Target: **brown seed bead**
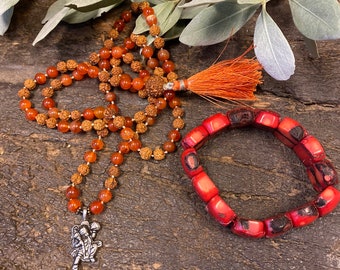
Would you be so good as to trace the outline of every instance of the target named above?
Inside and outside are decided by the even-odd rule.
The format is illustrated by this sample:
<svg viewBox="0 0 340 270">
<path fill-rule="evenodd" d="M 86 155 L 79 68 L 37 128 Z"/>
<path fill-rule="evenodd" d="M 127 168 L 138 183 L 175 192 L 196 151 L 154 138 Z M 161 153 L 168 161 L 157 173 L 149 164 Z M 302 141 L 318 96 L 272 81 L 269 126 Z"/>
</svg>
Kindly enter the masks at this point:
<svg viewBox="0 0 340 270">
<path fill-rule="evenodd" d="M 109 169 L 108 174 L 112 177 L 119 177 L 121 173 L 120 174 L 120 169 L 116 166 L 111 166 Z"/>
<path fill-rule="evenodd" d="M 67 71 L 67 66 L 66 62 L 62 61 L 58 62 L 56 66 L 58 71 L 62 73 L 68 72 Z"/>
<path fill-rule="evenodd" d="M 173 81 L 177 80 L 178 78 L 178 76 L 175 72 L 171 72 L 167 74 L 167 77 L 168 81 L 172 82 Z"/>
<path fill-rule="evenodd" d="M 18 96 L 21 98 L 29 98 L 30 96 L 30 92 L 27 88 L 23 88 L 18 91 Z"/>
<path fill-rule="evenodd" d="M 159 67 L 155 67 L 154 71 L 154 75 L 159 76 L 163 76 L 164 74 L 164 70 L 163 69 Z"/>
<path fill-rule="evenodd" d="M 171 153 L 175 151 L 176 150 L 176 146 L 174 142 L 168 141 L 164 143 L 163 146 L 163 150 L 169 153 Z"/>
<path fill-rule="evenodd" d="M 57 119 L 56 119 L 52 117 L 53 118 L 50 118 L 46 119 L 46 125 L 47 127 L 53 129 L 51 128 L 55 128 L 57 124 Z"/>
<path fill-rule="evenodd" d="M 122 154 L 126 154 L 130 152 L 129 143 L 128 141 L 123 141 L 118 144 L 118 149 Z"/>
<path fill-rule="evenodd" d="M 50 84 L 51 88 L 54 90 L 58 90 L 62 88 L 62 84 L 61 80 L 57 79 L 55 79 L 51 81 Z"/>
<path fill-rule="evenodd" d="M 146 81 L 145 86 L 145 88 L 148 94 L 148 96 L 153 97 L 158 97 L 162 96 L 164 91 L 163 87 L 164 83 L 164 79 L 162 77 L 158 76 L 152 76 Z"/>
<path fill-rule="evenodd" d="M 125 117 L 121 116 L 118 116 L 114 118 L 113 121 L 114 126 L 119 129 L 123 127 L 124 126 L 126 121 Z"/>
<path fill-rule="evenodd" d="M 143 68 L 143 64 L 139 61 L 132 61 L 132 62 L 130 66 L 133 72 L 139 73 Z"/>
<path fill-rule="evenodd" d="M 105 136 L 106 138 L 109 134 L 109 130 L 107 128 L 103 128 L 105 129 L 99 130 L 97 131 L 97 135 L 104 138 Z"/>
<path fill-rule="evenodd" d="M 93 128 L 98 131 L 99 130 L 101 130 L 105 128 L 105 122 L 101 119 L 96 119 L 93 123 Z"/>
<path fill-rule="evenodd" d="M 175 129 L 176 130 L 171 130 L 168 134 L 168 136 L 169 140 L 176 142 L 180 140 L 181 139 L 181 135 L 179 131 Z"/>
<path fill-rule="evenodd" d="M 83 122 L 82 120 L 81 126 L 82 130 L 86 132 L 90 131 L 91 129 L 92 131 L 92 122 L 89 120 L 84 120 Z"/>
<path fill-rule="evenodd" d="M 111 89 L 111 85 L 109 83 L 105 82 L 101 82 L 99 85 L 99 90 L 104 93 L 109 92 Z"/>
<path fill-rule="evenodd" d="M 100 61 L 100 57 L 97 53 L 93 52 L 94 53 L 91 53 L 89 57 L 89 61 L 91 65 L 95 65 Z"/>
<path fill-rule="evenodd" d="M 114 165 L 118 165 L 122 164 L 124 160 L 124 156 L 120 153 L 118 152 L 116 152 L 112 154 L 110 159 L 111 161 Z"/>
<path fill-rule="evenodd" d="M 137 122 L 135 123 L 140 123 L 145 121 L 146 120 L 146 116 L 144 112 L 143 111 L 139 111 L 134 114 L 134 120 Z"/>
<path fill-rule="evenodd" d="M 24 85 L 27 89 L 32 90 L 36 87 L 36 82 L 32 79 L 28 79 L 24 81 Z"/>
<path fill-rule="evenodd" d="M 114 87 L 118 87 L 120 83 L 120 76 L 118 75 L 111 75 L 113 76 L 109 79 L 109 83 Z"/>
<path fill-rule="evenodd" d="M 83 177 L 78 173 L 74 173 L 71 177 L 71 182 L 76 185 L 80 184 L 81 182 L 82 184 Z"/>
<path fill-rule="evenodd" d="M 175 107 L 174 109 L 173 107 L 172 114 L 175 118 L 182 117 L 183 117 L 184 113 L 184 109 L 180 107 Z"/>
<path fill-rule="evenodd" d="M 165 156 L 164 150 L 158 147 L 159 148 L 156 148 L 153 152 L 153 156 L 155 160 L 162 160 L 166 157 Z"/>
<path fill-rule="evenodd" d="M 146 45 L 147 41 L 147 39 L 144 35 L 141 35 L 137 36 L 137 37 L 135 42 L 138 47 L 142 47 L 142 46 Z"/>
<path fill-rule="evenodd" d="M 122 129 L 120 133 L 120 135 L 122 139 L 127 141 L 133 138 L 134 138 L 135 133 L 131 128 L 127 127 L 126 127 Z"/>
<path fill-rule="evenodd" d="M 144 123 L 137 123 L 136 128 L 136 132 L 140 134 L 142 134 L 146 132 L 148 128 L 147 127 Z"/>
<path fill-rule="evenodd" d="M 109 202 L 112 198 L 112 194 L 110 190 L 106 189 L 104 189 L 100 191 L 98 195 L 98 199 L 103 202 L 105 203 Z"/>
<path fill-rule="evenodd" d="M 142 11 L 143 11 L 143 9 L 150 7 L 150 6 L 149 2 L 143 1 L 144 2 L 139 2 L 139 10 Z"/>
<path fill-rule="evenodd" d="M 98 74 L 98 78 L 100 82 L 106 82 L 110 79 L 110 75 L 108 71 L 104 70 L 100 71 Z"/>
<path fill-rule="evenodd" d="M 104 183 L 105 188 L 113 189 L 117 187 L 117 182 L 115 178 L 110 177 L 106 179 Z"/>
<path fill-rule="evenodd" d="M 111 66 L 114 67 L 118 67 L 120 65 L 121 61 L 121 59 L 111 58 L 110 61 Z"/>
<path fill-rule="evenodd" d="M 54 95 L 54 91 L 53 89 L 49 87 L 46 87 L 42 89 L 42 96 L 47 97 L 52 97 Z"/>
<path fill-rule="evenodd" d="M 147 98 L 148 96 L 148 92 L 144 89 L 138 91 L 138 96 L 141 98 Z"/>
<path fill-rule="evenodd" d="M 101 139 L 97 138 L 98 139 L 93 139 L 91 143 L 91 146 L 93 149 L 98 151 L 103 149 L 104 145 L 104 143 Z"/>
<path fill-rule="evenodd" d="M 46 121 L 48 117 L 46 114 L 45 114 L 39 113 L 41 114 L 38 114 L 35 118 L 38 124 L 41 125 L 45 125 Z"/>
<path fill-rule="evenodd" d="M 129 142 L 129 147 L 131 151 L 136 152 L 142 147 L 142 144 L 140 140 L 138 139 L 134 139 L 130 141 Z"/>
<path fill-rule="evenodd" d="M 157 111 L 158 113 L 157 107 L 154 105 L 150 104 L 146 106 L 145 111 L 145 112 L 148 116 L 155 117 L 157 116 Z"/>
<path fill-rule="evenodd" d="M 69 128 L 72 133 L 77 134 L 81 132 L 82 131 L 81 128 L 81 122 L 79 120 L 75 120 L 73 121 L 69 124 Z"/>
<path fill-rule="evenodd" d="M 132 2 L 130 6 L 132 11 L 135 13 L 137 13 L 139 9 L 139 3 L 137 2 Z"/>
<path fill-rule="evenodd" d="M 79 111 L 75 110 L 71 112 L 70 115 L 72 119 L 73 120 L 77 120 L 81 118 L 81 113 Z"/>
<path fill-rule="evenodd" d="M 153 36 L 158 36 L 160 33 L 160 27 L 158 25 L 154 24 L 153 26 L 152 24 L 149 30 L 150 34 Z"/>
<path fill-rule="evenodd" d="M 123 74 L 123 69 L 120 67 L 113 67 L 111 70 L 111 74 L 114 75 L 119 75 Z"/>
<path fill-rule="evenodd" d="M 127 64 L 131 64 L 134 58 L 133 54 L 131 53 L 127 53 L 123 55 L 123 62 Z"/>
<path fill-rule="evenodd" d="M 119 34 L 118 30 L 114 29 L 112 29 L 109 33 L 109 37 L 113 39 L 114 39 L 118 38 Z"/>
<path fill-rule="evenodd" d="M 149 160 L 152 156 L 152 149 L 148 147 L 144 147 L 140 149 L 139 153 L 142 159 L 145 160 Z"/>
<path fill-rule="evenodd" d="M 177 119 L 174 119 L 173 123 L 173 127 L 176 129 L 183 129 L 185 125 L 184 120 L 180 118 L 175 118 Z"/>
<path fill-rule="evenodd" d="M 117 111 L 111 108 L 106 108 L 104 112 L 104 119 L 106 122 L 111 119 L 117 114 Z"/>
<path fill-rule="evenodd" d="M 90 166 L 84 163 L 85 164 L 80 164 L 77 169 L 78 173 L 81 175 L 85 176 L 89 174 L 90 172 Z"/>
<path fill-rule="evenodd" d="M 75 70 L 76 69 L 78 64 L 75 60 L 71 59 L 69 60 L 67 60 L 66 65 L 68 70 L 71 71 Z"/>
<path fill-rule="evenodd" d="M 164 47 L 165 43 L 164 38 L 160 37 L 156 37 L 154 41 L 154 44 L 155 48 L 159 49 Z"/>
<path fill-rule="evenodd" d="M 59 118 L 63 120 L 68 120 L 70 117 L 70 112 L 67 110 L 63 110 L 59 112 Z"/>
<path fill-rule="evenodd" d="M 114 44 L 113 40 L 109 39 L 106 39 L 103 44 L 105 48 L 110 49 L 114 46 Z"/>
</svg>

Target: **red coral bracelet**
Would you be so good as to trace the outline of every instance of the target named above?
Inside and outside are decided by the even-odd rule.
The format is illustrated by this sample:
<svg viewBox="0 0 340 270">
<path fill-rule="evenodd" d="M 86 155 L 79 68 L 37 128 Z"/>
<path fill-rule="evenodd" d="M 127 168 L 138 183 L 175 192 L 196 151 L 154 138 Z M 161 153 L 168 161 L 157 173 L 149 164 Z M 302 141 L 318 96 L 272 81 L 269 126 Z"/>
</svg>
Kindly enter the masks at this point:
<svg viewBox="0 0 340 270">
<path fill-rule="evenodd" d="M 221 224 L 225 226 L 230 226 L 233 233 L 244 236 L 258 238 L 266 237 L 271 238 L 282 234 L 294 227 L 301 227 L 310 224 L 318 218 L 326 215 L 335 209 L 340 201 L 340 191 L 333 186 L 338 183 L 338 176 L 336 171 L 331 162 L 327 159 L 323 148 L 319 141 L 307 132 L 305 128 L 300 125 L 300 123 L 288 117 L 282 118 L 277 112 L 242 107 L 228 111 L 226 114 L 218 113 L 204 120 L 201 124 L 190 131 L 182 140 L 182 146 L 184 149 L 181 159 L 182 165 L 189 178 L 191 178 L 193 186 L 199 196 L 206 204 L 207 211 Z M 198 158 L 197 151 L 206 141 L 211 136 L 224 129 L 239 128 L 239 127 L 252 126 L 270 131 L 284 144 L 293 150 L 306 167 L 308 177 L 316 191 L 320 192 L 318 196 L 312 201 L 288 212 L 262 220 L 251 220 L 238 217 L 236 214 L 219 195 L 219 190 L 204 170 Z"/>
</svg>

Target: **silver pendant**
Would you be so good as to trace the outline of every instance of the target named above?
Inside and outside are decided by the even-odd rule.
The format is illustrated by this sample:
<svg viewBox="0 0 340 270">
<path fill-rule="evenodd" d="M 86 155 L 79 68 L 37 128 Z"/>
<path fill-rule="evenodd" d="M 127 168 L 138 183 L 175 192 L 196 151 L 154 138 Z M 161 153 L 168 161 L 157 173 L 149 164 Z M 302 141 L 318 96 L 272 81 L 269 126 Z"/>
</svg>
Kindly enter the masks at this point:
<svg viewBox="0 0 340 270">
<path fill-rule="evenodd" d="M 72 270 L 78 270 L 79 268 L 80 262 L 95 262 L 95 255 L 98 249 L 98 248 L 102 246 L 102 241 L 96 241 L 95 238 L 97 234 L 101 227 L 99 223 L 95 222 L 89 222 L 86 218 L 88 211 L 85 207 L 82 212 L 83 216 L 83 220 L 80 225 L 76 225 L 72 226 L 71 239 L 73 249 L 71 253 L 73 257 L 73 261 Z"/>
</svg>

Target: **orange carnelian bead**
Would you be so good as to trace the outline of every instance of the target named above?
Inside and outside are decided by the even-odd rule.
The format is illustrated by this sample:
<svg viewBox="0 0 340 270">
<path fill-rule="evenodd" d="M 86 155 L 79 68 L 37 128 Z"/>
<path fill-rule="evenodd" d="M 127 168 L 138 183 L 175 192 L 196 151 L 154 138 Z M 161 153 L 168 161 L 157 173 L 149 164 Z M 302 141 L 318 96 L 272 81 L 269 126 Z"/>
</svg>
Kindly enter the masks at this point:
<svg viewBox="0 0 340 270">
<path fill-rule="evenodd" d="M 91 78 L 96 78 L 98 77 L 99 69 L 98 67 L 94 66 L 89 66 L 88 69 L 88 76 Z"/>
<path fill-rule="evenodd" d="M 123 154 L 119 153 L 120 152 L 116 152 L 112 154 L 110 159 L 113 164 L 115 165 L 119 165 L 123 163 L 124 159 L 124 158 Z"/>
<path fill-rule="evenodd" d="M 65 194 L 68 199 L 77 199 L 80 195 L 80 190 L 74 186 L 72 186 L 72 185 L 68 187 L 66 191 L 66 194 Z"/>
<path fill-rule="evenodd" d="M 107 108 L 113 110 L 114 113 L 117 114 L 118 114 L 119 110 L 118 106 L 116 104 L 112 104 L 112 103 L 108 105 Z"/>
<path fill-rule="evenodd" d="M 38 73 L 35 75 L 35 79 L 38 84 L 42 84 L 46 83 L 46 75 L 42 73 Z"/>
<path fill-rule="evenodd" d="M 93 139 L 91 143 L 91 147 L 96 150 L 102 150 L 104 146 L 104 142 L 100 139 Z"/>
<path fill-rule="evenodd" d="M 147 117 L 146 121 L 147 125 L 151 126 L 155 124 L 155 118 L 150 116 L 147 116 Z"/>
<path fill-rule="evenodd" d="M 122 154 L 126 154 L 129 153 L 130 149 L 129 146 L 129 142 L 125 141 L 123 141 L 118 144 L 118 149 Z"/>
<path fill-rule="evenodd" d="M 111 53 L 109 49 L 104 47 L 100 49 L 99 54 L 101 59 L 109 59 L 111 55 Z"/>
<path fill-rule="evenodd" d="M 172 98 L 169 102 L 170 109 L 171 107 L 172 109 L 176 107 L 177 106 L 181 106 L 181 102 L 179 98 L 177 97 Z"/>
<path fill-rule="evenodd" d="M 120 87 L 124 90 L 129 90 L 131 88 L 131 84 L 132 80 L 130 76 L 131 75 L 126 74 L 122 74 L 120 80 Z"/>
<path fill-rule="evenodd" d="M 44 98 L 42 102 L 42 106 L 46 109 L 50 109 L 55 107 L 55 101 L 51 98 L 47 97 L 45 98 Z"/>
<path fill-rule="evenodd" d="M 122 56 L 124 52 L 124 49 L 123 48 L 119 46 L 116 46 L 112 48 L 111 53 L 112 57 L 117 58 L 115 59 L 120 59 Z"/>
<path fill-rule="evenodd" d="M 175 70 L 175 66 L 174 62 L 170 60 L 166 60 L 163 64 L 162 66 L 163 70 L 167 73 L 169 73 Z"/>
<path fill-rule="evenodd" d="M 105 108 L 103 106 L 99 106 L 97 107 L 93 110 L 94 114 L 95 117 L 99 119 L 103 119 L 104 118 Z"/>
<path fill-rule="evenodd" d="M 154 13 L 154 9 L 151 7 L 145 7 L 142 12 L 144 17 L 146 18 L 147 17 L 150 15 L 153 15 Z"/>
<path fill-rule="evenodd" d="M 139 150 L 140 148 L 141 150 L 142 145 L 141 141 L 138 139 L 134 139 L 130 141 L 129 142 L 129 146 L 130 150 L 135 152 Z"/>
<path fill-rule="evenodd" d="M 88 108 L 83 111 L 83 115 L 84 119 L 89 120 L 93 120 L 95 115 L 94 116 L 94 112 L 93 109 L 89 108 Z"/>
<path fill-rule="evenodd" d="M 135 133 L 130 127 L 126 127 L 122 129 L 120 133 L 121 138 L 124 140 L 128 140 L 132 139 L 135 135 Z"/>
<path fill-rule="evenodd" d="M 59 112 L 58 108 L 50 108 L 48 111 L 48 116 L 52 118 L 58 119 L 59 117 Z"/>
<path fill-rule="evenodd" d="M 113 124 L 113 120 L 109 120 L 107 124 L 108 128 L 111 132 L 115 132 L 119 129 Z"/>
<path fill-rule="evenodd" d="M 52 66 L 51 66 L 47 68 L 46 73 L 50 78 L 55 78 L 57 77 L 59 73 L 56 67 Z"/>
<path fill-rule="evenodd" d="M 32 108 L 28 108 L 27 110 L 26 108 L 26 119 L 32 121 L 36 119 L 34 118 L 38 115 L 38 111 L 36 109 Z"/>
<path fill-rule="evenodd" d="M 147 16 L 145 20 L 146 20 L 146 22 L 149 26 L 156 25 L 158 21 L 156 16 L 154 15 L 151 15 Z"/>
<path fill-rule="evenodd" d="M 134 48 L 135 47 L 135 43 L 132 41 L 130 37 L 124 39 L 124 44 L 125 48 L 130 49 L 130 50 Z"/>
<path fill-rule="evenodd" d="M 158 51 L 157 56 L 160 61 L 164 61 L 169 59 L 170 58 L 170 54 L 168 50 L 164 49 L 162 49 Z"/>
<path fill-rule="evenodd" d="M 25 110 L 31 108 L 32 104 L 30 100 L 24 99 L 22 99 L 21 101 L 20 99 L 19 106 L 21 110 Z"/>
<path fill-rule="evenodd" d="M 115 101 L 116 99 L 116 94 L 113 92 L 108 92 L 107 94 L 106 92 L 105 99 L 106 101 L 111 102 Z"/>
<path fill-rule="evenodd" d="M 125 117 L 125 122 L 126 120 L 125 125 L 125 127 L 130 127 L 130 129 L 133 125 L 133 121 L 131 117 Z"/>
<path fill-rule="evenodd" d="M 166 100 L 163 98 L 158 98 L 155 105 L 156 105 L 157 109 L 162 110 L 166 108 L 167 104 Z"/>
<path fill-rule="evenodd" d="M 119 19 L 115 21 L 113 27 L 115 29 L 119 32 L 122 32 L 125 26 L 125 22 L 123 20 Z"/>
<path fill-rule="evenodd" d="M 106 59 L 103 59 L 98 62 L 98 67 L 103 70 L 106 69 L 104 70 L 109 70 L 111 66 L 110 61 Z"/>
<path fill-rule="evenodd" d="M 143 78 L 148 77 L 150 76 L 150 72 L 149 71 L 144 69 L 145 70 L 141 70 L 139 73 L 139 77 L 143 79 Z"/>
<path fill-rule="evenodd" d="M 168 137 L 171 141 L 175 141 L 176 142 L 180 140 L 181 139 L 181 135 L 179 131 L 177 130 L 172 130 L 168 133 Z"/>
<path fill-rule="evenodd" d="M 155 69 L 159 64 L 159 63 L 158 59 L 154 58 L 149 58 L 147 62 L 147 66 L 151 69 Z"/>
<path fill-rule="evenodd" d="M 68 202 L 68 210 L 71 212 L 75 213 L 81 208 L 82 204 L 82 203 L 79 199 L 73 198 L 71 198 Z"/>
<path fill-rule="evenodd" d="M 123 11 L 121 14 L 121 19 L 125 20 L 123 21 L 126 22 L 130 22 L 132 17 L 131 11 L 126 10 L 128 11 Z"/>
<path fill-rule="evenodd" d="M 104 206 L 102 202 L 100 201 L 94 201 L 89 205 L 89 209 L 92 214 L 99 214 L 103 212 L 104 208 Z"/>
<path fill-rule="evenodd" d="M 171 90 L 168 90 L 164 91 L 164 97 L 169 101 L 170 101 L 176 96 L 175 91 Z"/>
<path fill-rule="evenodd" d="M 141 52 L 144 57 L 146 58 L 150 58 L 153 54 L 154 52 L 152 47 L 150 46 L 145 46 L 143 47 Z"/>
<path fill-rule="evenodd" d="M 89 66 L 85 63 L 79 63 L 77 66 L 77 70 L 78 70 L 80 74 L 85 75 L 89 72 L 88 71 Z"/>
<path fill-rule="evenodd" d="M 84 77 L 84 75 L 80 73 L 81 72 L 77 69 L 75 69 L 74 71 L 73 69 L 72 75 L 75 80 L 79 81 L 83 79 Z"/>
<path fill-rule="evenodd" d="M 96 153 L 92 151 L 87 151 L 86 153 L 85 151 L 84 158 L 84 159 L 86 162 L 93 163 L 96 161 L 97 157 Z"/>
<path fill-rule="evenodd" d="M 139 90 L 143 89 L 144 85 L 144 82 L 142 78 L 138 77 L 137 77 L 133 79 L 132 82 L 132 86 L 135 90 Z"/>
<path fill-rule="evenodd" d="M 69 128 L 71 132 L 76 134 L 81 132 L 81 122 L 77 120 L 75 120 L 71 122 L 69 126 Z"/>
<path fill-rule="evenodd" d="M 61 82 L 63 86 L 70 86 L 72 83 L 73 82 L 71 76 L 67 74 L 63 74 L 60 79 L 61 79 Z"/>
<path fill-rule="evenodd" d="M 63 120 L 59 121 L 57 128 L 58 130 L 59 131 L 63 133 L 65 133 L 69 131 L 69 124 L 67 120 Z"/>
<path fill-rule="evenodd" d="M 168 141 L 164 143 L 163 146 L 163 150 L 168 152 L 171 153 L 175 151 L 176 150 L 176 146 L 174 142 Z"/>
<path fill-rule="evenodd" d="M 109 202 L 112 198 L 112 194 L 110 190 L 106 189 L 104 189 L 100 191 L 98 195 L 99 200 L 105 203 Z"/>
</svg>

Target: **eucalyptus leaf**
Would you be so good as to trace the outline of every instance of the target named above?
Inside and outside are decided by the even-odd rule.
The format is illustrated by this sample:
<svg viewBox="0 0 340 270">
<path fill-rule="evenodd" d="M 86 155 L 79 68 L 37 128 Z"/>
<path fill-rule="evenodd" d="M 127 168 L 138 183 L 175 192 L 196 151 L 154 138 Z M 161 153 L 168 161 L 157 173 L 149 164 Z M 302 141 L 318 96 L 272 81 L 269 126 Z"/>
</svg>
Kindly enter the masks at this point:
<svg viewBox="0 0 340 270">
<path fill-rule="evenodd" d="M 66 6 L 81 12 L 88 12 L 95 11 L 101 8 L 105 8 L 109 6 L 116 6 L 123 2 L 124 0 L 78 0 L 76 1 L 72 1 L 72 2 L 65 5 Z"/>
<path fill-rule="evenodd" d="M 254 36 L 255 53 L 257 58 L 264 68 L 269 75 L 278 80 L 285 80 L 289 79 L 294 72 L 295 68 L 295 59 L 292 51 L 287 40 L 286 39 L 280 29 L 267 12 L 264 7 L 256 22 Z"/>
<path fill-rule="evenodd" d="M 169 31 L 178 21 L 180 18 L 183 10 L 184 9 L 180 7 L 181 4 L 185 2 L 185 0 L 181 0 L 178 4 L 163 23 L 160 24 L 161 33 L 160 34 L 162 35 Z"/>
<path fill-rule="evenodd" d="M 4 35 L 4 34 L 7 30 L 10 24 L 14 9 L 14 7 L 12 7 L 0 15 L 0 35 Z"/>
<path fill-rule="evenodd" d="M 33 46 L 38 42 L 47 36 L 69 12 L 70 8 L 66 7 L 64 7 L 56 14 L 51 18 L 48 21 L 43 27 L 40 31 L 37 36 L 33 42 Z"/>
<path fill-rule="evenodd" d="M 68 0 L 59 0 L 55 2 L 48 8 L 48 9 L 46 14 L 42 21 L 43 24 L 47 23 L 46 22 L 52 18 L 62 10 L 65 6 Z"/>
<path fill-rule="evenodd" d="M 228 2 L 220 2 L 201 11 L 198 15 L 194 17 L 188 25 L 183 31 L 180 37 L 180 41 L 185 44 L 193 46 L 204 46 L 218 43 L 223 41 L 235 33 L 251 18 L 260 5 L 240 5 L 236 3 Z"/>
<path fill-rule="evenodd" d="M 0 15 L 4 13 L 16 5 L 19 1 L 20 0 L 0 0 Z"/>
<path fill-rule="evenodd" d="M 196 7 L 201 5 L 205 5 L 208 4 L 208 5 L 226 1 L 227 0 L 193 0 L 180 6 L 181 8 Z"/>
<path fill-rule="evenodd" d="M 263 2 L 263 0 L 237 0 L 237 3 L 242 4 L 259 4 Z M 270 0 L 266 0 L 268 1 Z"/>
<path fill-rule="evenodd" d="M 196 6 L 184 8 L 183 9 L 181 16 L 181 19 L 191 19 L 193 18 L 204 9 L 208 7 L 209 5 L 207 4 L 205 5 Z"/>
<path fill-rule="evenodd" d="M 336 0 L 324 0 L 320 1 L 300 0 L 289 0 L 290 5 L 294 23 L 300 32 L 305 36 L 310 39 L 317 40 L 321 40 L 336 39 L 340 38 L 340 3 Z"/>
<path fill-rule="evenodd" d="M 170 30 L 166 32 L 166 34 L 162 37 L 166 40 L 170 40 L 178 38 L 186 26 L 187 24 L 187 20 L 179 20 Z"/>
</svg>

